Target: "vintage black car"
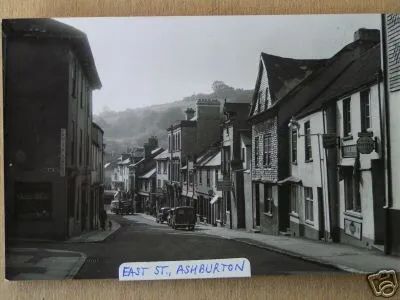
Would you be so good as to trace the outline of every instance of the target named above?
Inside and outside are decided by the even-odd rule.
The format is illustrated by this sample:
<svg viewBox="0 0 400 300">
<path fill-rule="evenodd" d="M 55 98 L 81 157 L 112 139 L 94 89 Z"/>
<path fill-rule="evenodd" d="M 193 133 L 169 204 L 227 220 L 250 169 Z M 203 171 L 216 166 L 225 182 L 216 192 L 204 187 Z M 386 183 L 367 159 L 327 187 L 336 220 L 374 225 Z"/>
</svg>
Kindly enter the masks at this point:
<svg viewBox="0 0 400 300">
<path fill-rule="evenodd" d="M 134 213 L 134 209 L 132 201 L 126 200 L 125 201 L 119 200 L 113 200 L 111 203 L 110 208 L 111 212 L 117 214 L 125 215 Z"/>
<path fill-rule="evenodd" d="M 194 208 L 189 206 L 182 206 L 180 207 L 176 207 L 174 211 L 170 220 L 171 227 L 175 229 L 180 228 L 186 228 L 193 231 L 195 227 L 195 225 L 196 217 L 194 212 Z"/>
<path fill-rule="evenodd" d="M 168 221 L 168 217 L 170 209 L 169 207 L 162 207 L 157 215 L 156 220 L 157 223 L 161 223 L 166 222 Z"/>
</svg>

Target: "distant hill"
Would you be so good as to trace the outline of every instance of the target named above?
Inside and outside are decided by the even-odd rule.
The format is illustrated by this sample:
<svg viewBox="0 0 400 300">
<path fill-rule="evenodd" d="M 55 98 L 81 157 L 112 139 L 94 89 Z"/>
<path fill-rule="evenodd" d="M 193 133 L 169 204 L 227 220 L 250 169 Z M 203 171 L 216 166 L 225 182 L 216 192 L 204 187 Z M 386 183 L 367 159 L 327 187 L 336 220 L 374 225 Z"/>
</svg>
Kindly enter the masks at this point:
<svg viewBox="0 0 400 300">
<path fill-rule="evenodd" d="M 225 99 L 229 102 L 250 102 L 254 90 L 236 89 L 227 85 L 221 81 L 215 81 L 212 86 L 214 92 L 207 94 L 201 93 L 186 97 L 178 101 L 157 105 L 134 109 L 129 109 L 122 111 L 103 111 L 98 115 L 94 115 L 94 121 L 103 128 L 107 153 L 115 152 L 117 154 L 127 150 L 128 147 L 132 147 L 141 146 L 147 141 L 148 137 L 154 135 L 158 137 L 160 146 L 166 148 L 167 142 L 166 128 L 177 120 L 181 120 L 185 118 L 184 110 L 189 107 L 195 108 L 196 100 L 204 98 L 218 99 L 222 104 Z"/>
</svg>

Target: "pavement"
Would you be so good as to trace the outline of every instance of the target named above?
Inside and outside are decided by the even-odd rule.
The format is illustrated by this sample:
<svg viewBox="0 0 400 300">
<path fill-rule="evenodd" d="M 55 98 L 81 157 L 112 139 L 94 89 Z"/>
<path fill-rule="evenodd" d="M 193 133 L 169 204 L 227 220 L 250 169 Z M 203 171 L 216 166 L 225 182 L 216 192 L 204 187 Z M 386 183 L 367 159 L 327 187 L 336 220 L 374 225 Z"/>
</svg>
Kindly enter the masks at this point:
<svg viewBox="0 0 400 300">
<path fill-rule="evenodd" d="M 66 241 L 58 242 L 43 240 L 14 240 L 11 247 L 7 248 L 6 255 L 6 278 L 10 280 L 30 280 L 67 279 L 74 278 L 86 261 L 87 256 L 84 252 L 53 249 L 42 247 L 47 244 L 57 245 L 61 248 L 65 248 L 65 244 L 90 243 L 99 243 L 105 240 L 120 228 L 120 223 L 111 220 L 112 224 L 111 228 L 107 228 L 105 231 L 101 230 L 93 230 L 72 238 Z M 38 247 L 23 247 L 32 244 Z"/>
<path fill-rule="evenodd" d="M 8 248 L 6 254 L 6 278 L 9 280 L 39 280 L 70 279 L 74 277 L 86 260 L 86 255 L 83 253 L 71 251 L 36 248 Z"/>
<path fill-rule="evenodd" d="M 325 242 L 293 237 L 268 235 L 259 233 L 248 232 L 244 230 L 237 230 L 200 224 L 196 224 L 196 230 L 201 230 L 202 234 L 220 237 L 233 240 L 288 255 L 305 260 L 331 266 L 344 271 L 365 274 L 376 272 L 383 269 L 388 269 L 400 272 L 400 257 L 385 255 L 381 252 L 375 249 L 366 249 L 338 243 L 329 243 Z M 144 214 L 139 214 L 148 220 L 155 221 L 154 217 Z"/>
<path fill-rule="evenodd" d="M 120 228 L 120 224 L 117 222 L 113 220 L 111 220 L 112 225 L 110 229 L 107 227 L 105 231 L 100 230 L 96 230 L 85 233 L 79 236 L 74 237 L 65 242 L 67 243 L 92 243 L 101 242 L 103 241 L 115 232 Z"/>
</svg>

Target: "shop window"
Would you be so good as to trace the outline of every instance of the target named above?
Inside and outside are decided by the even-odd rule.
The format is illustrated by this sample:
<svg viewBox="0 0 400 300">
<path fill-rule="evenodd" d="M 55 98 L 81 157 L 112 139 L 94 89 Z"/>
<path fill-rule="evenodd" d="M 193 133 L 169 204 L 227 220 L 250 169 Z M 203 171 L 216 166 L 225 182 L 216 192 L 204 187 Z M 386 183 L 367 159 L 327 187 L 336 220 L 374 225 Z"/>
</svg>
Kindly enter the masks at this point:
<svg viewBox="0 0 400 300">
<path fill-rule="evenodd" d="M 16 202 L 16 212 L 17 218 L 26 220 L 45 219 L 50 219 L 52 216 L 52 187 L 50 183 L 34 183 L 18 182 L 15 184 Z"/>
<path fill-rule="evenodd" d="M 299 186 L 294 184 L 292 185 L 291 186 L 291 212 L 295 214 L 298 214 L 299 210 L 298 211 L 299 205 L 299 195 L 300 197 Z"/>
</svg>

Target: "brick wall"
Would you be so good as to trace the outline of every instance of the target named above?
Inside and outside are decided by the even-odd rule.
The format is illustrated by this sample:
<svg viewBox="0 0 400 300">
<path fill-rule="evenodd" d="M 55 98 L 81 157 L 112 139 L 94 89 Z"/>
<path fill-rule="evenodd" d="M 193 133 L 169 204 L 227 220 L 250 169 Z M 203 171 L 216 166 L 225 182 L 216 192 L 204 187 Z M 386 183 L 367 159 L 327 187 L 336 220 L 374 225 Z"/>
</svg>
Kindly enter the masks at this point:
<svg viewBox="0 0 400 300">
<path fill-rule="evenodd" d="M 274 181 L 278 179 L 278 152 L 277 129 L 277 119 L 278 118 L 274 117 L 253 125 L 252 128 L 252 180 L 259 180 Z M 272 153 L 271 158 L 271 165 L 268 167 L 263 165 L 264 139 L 264 135 L 269 134 L 271 137 L 271 145 L 270 145 Z M 256 167 L 255 160 L 255 154 L 258 150 L 259 158 L 259 163 Z M 259 146 L 256 150 L 255 144 L 255 140 L 257 136 L 259 139 Z"/>
</svg>

